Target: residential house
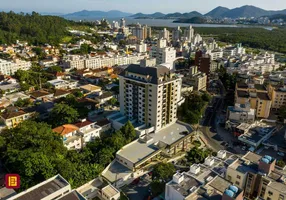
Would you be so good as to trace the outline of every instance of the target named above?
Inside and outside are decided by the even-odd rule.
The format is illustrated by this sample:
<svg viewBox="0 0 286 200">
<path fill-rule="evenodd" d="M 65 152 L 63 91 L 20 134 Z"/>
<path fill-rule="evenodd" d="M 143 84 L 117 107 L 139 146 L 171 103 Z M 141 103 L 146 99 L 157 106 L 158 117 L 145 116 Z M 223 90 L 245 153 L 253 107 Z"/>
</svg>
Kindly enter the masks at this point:
<svg viewBox="0 0 286 200">
<path fill-rule="evenodd" d="M 102 128 L 95 123 L 97 122 L 92 122 L 88 120 L 85 119 L 75 124 L 74 125 L 79 128 L 78 133 L 79 131 L 79 135 L 81 135 L 83 139 L 83 142 L 86 143 L 93 141 L 95 138 L 99 138 L 100 137 L 100 133 Z"/>
<path fill-rule="evenodd" d="M 44 101 L 44 100 L 53 98 L 54 94 L 49 92 L 45 90 L 38 90 L 40 91 L 35 91 L 31 93 L 30 94 L 31 98 L 32 98 L 39 101 Z"/>
<path fill-rule="evenodd" d="M 71 92 L 67 90 L 60 89 L 56 89 L 54 93 L 54 98 L 57 99 L 65 97 L 70 94 L 71 94 Z"/>
<path fill-rule="evenodd" d="M 16 107 L 8 107 L 1 115 L 1 120 L 8 129 L 16 127 L 18 124 L 22 122 L 31 118 L 34 114 L 34 112 L 32 112 L 28 113 L 23 110 L 19 109 Z"/>
<path fill-rule="evenodd" d="M 83 147 L 83 143 L 82 138 L 78 133 L 79 128 L 77 126 L 70 124 L 66 124 L 61 126 L 60 126 L 53 129 L 53 131 L 61 135 L 63 139 L 64 146 L 69 150 L 78 150 L 82 148 Z"/>
</svg>

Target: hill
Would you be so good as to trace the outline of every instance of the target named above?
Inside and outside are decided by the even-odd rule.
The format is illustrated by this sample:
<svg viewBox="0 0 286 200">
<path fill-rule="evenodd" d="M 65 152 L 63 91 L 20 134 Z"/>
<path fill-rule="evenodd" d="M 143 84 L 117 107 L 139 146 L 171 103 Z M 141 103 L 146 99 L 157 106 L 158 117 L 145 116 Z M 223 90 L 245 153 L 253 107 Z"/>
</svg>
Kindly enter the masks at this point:
<svg viewBox="0 0 286 200">
<path fill-rule="evenodd" d="M 165 19 L 181 19 L 185 18 L 185 19 L 189 18 L 198 17 L 202 16 L 202 14 L 196 11 L 191 11 L 193 12 L 185 13 L 178 13 L 180 12 L 172 13 L 168 14 L 163 17 Z"/>
<path fill-rule="evenodd" d="M 155 12 L 157 13 L 149 14 L 138 13 L 130 16 L 131 17 L 139 19 L 140 18 L 160 18 L 165 16 L 166 15 L 160 12 Z"/>
<path fill-rule="evenodd" d="M 64 18 L 73 20 L 86 19 L 106 18 L 114 18 L 127 17 L 133 14 L 129 13 L 127 13 L 115 10 L 107 11 L 109 12 L 99 11 L 93 11 L 83 10 L 81 11 L 64 15 L 61 16 L 64 17 Z"/>
<path fill-rule="evenodd" d="M 220 7 L 217 7 L 206 14 L 204 15 L 207 16 L 214 18 L 219 18 L 224 14 L 230 10 L 229 8 L 218 6 Z"/>
<path fill-rule="evenodd" d="M 206 14 L 205 15 L 205 16 L 209 16 L 215 18 L 221 18 L 225 17 L 229 18 L 233 18 L 248 17 L 246 18 L 255 17 L 268 16 L 272 15 L 281 14 L 286 14 L 286 10 L 273 11 L 267 10 L 262 9 L 254 6 L 248 5 L 246 5 L 244 6 L 232 9 L 230 9 L 222 7 L 218 7 Z"/>
<path fill-rule="evenodd" d="M 1 11 L 0 16 L 0 44 L 11 44 L 16 42 L 16 40 L 24 40 L 34 45 L 39 45 L 48 43 L 52 45 L 58 45 L 64 37 L 69 36 L 69 34 L 66 27 L 70 26 L 74 26 L 78 24 L 78 23 L 70 21 L 60 17 L 54 16 L 43 16 L 39 14 L 34 12 L 31 14 L 17 14 L 13 12 L 6 13 Z"/>
<path fill-rule="evenodd" d="M 194 18 L 184 19 L 179 19 L 172 22 L 175 23 L 186 23 L 199 24 L 203 24 L 207 22 L 207 20 L 205 18 L 201 17 L 192 17 Z"/>
</svg>

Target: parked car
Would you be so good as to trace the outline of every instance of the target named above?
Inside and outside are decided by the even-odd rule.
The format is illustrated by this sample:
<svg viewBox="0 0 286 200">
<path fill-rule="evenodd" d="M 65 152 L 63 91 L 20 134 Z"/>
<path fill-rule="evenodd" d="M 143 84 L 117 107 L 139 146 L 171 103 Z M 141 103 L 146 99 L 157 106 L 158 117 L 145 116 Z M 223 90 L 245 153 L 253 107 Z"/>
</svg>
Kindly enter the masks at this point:
<svg viewBox="0 0 286 200">
<path fill-rule="evenodd" d="M 246 146 L 243 146 L 242 149 L 244 152 L 246 150 Z"/>
</svg>

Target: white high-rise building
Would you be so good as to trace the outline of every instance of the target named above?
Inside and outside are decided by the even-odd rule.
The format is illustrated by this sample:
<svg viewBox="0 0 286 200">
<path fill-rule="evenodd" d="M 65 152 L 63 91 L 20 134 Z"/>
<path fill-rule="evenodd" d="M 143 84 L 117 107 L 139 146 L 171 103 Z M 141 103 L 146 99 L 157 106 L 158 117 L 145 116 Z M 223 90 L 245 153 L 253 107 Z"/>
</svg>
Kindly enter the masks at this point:
<svg viewBox="0 0 286 200">
<path fill-rule="evenodd" d="M 190 42 L 193 41 L 194 35 L 194 30 L 191 25 L 190 27 L 189 25 L 188 29 L 187 27 L 184 33 L 184 37 L 185 35 L 186 40 Z"/>
<path fill-rule="evenodd" d="M 123 17 L 120 21 L 120 27 L 122 28 L 126 27 L 126 22 L 124 18 Z"/>
<path fill-rule="evenodd" d="M 182 82 L 181 79 L 174 74 L 167 68 L 163 66 L 151 67 L 142 67 L 139 65 L 130 65 L 119 75 L 120 95 L 120 112 L 131 121 L 135 120 L 140 124 L 144 124 L 148 127 L 154 127 L 155 131 L 158 131 L 166 126 L 176 122 L 177 118 L 176 116 L 178 103 L 181 99 L 181 86 Z"/>
<path fill-rule="evenodd" d="M 136 51 L 140 53 L 148 52 L 147 51 L 147 44 L 142 42 L 140 44 L 136 44 Z"/>
<path fill-rule="evenodd" d="M 170 32 L 165 28 L 159 32 L 159 39 L 166 39 L 168 42 L 170 39 Z"/>
<path fill-rule="evenodd" d="M 113 28 L 114 29 L 118 29 L 119 27 L 119 23 L 117 21 L 113 21 L 112 29 Z"/>
<path fill-rule="evenodd" d="M 157 41 L 157 46 L 153 46 L 151 49 L 150 56 L 152 58 L 156 58 L 156 62 L 158 65 L 161 64 L 169 64 L 165 66 L 170 66 L 168 67 L 171 71 L 172 70 L 174 66 L 174 62 L 176 59 L 176 50 L 172 47 L 167 47 L 167 43 L 166 39 L 161 39 Z"/>
</svg>

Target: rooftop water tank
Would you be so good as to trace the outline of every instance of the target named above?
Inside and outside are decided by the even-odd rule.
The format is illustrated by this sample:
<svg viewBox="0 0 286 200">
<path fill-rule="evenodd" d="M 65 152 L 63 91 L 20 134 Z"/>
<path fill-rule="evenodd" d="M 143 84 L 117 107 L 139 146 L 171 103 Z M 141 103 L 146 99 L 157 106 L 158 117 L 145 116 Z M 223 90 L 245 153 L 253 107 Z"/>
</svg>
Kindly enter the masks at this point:
<svg viewBox="0 0 286 200">
<path fill-rule="evenodd" d="M 239 192 L 238 191 L 238 187 L 232 185 L 232 186 L 229 187 L 229 190 L 233 191 L 235 193 Z"/>
<path fill-rule="evenodd" d="M 230 190 L 226 190 L 225 193 L 227 195 L 230 197 L 234 197 L 234 192 Z"/>
<path fill-rule="evenodd" d="M 270 162 L 272 159 L 272 157 L 267 155 L 265 155 L 264 158 L 268 159 Z"/>
<path fill-rule="evenodd" d="M 262 158 L 262 161 L 268 164 L 271 162 L 266 158 Z"/>
</svg>

